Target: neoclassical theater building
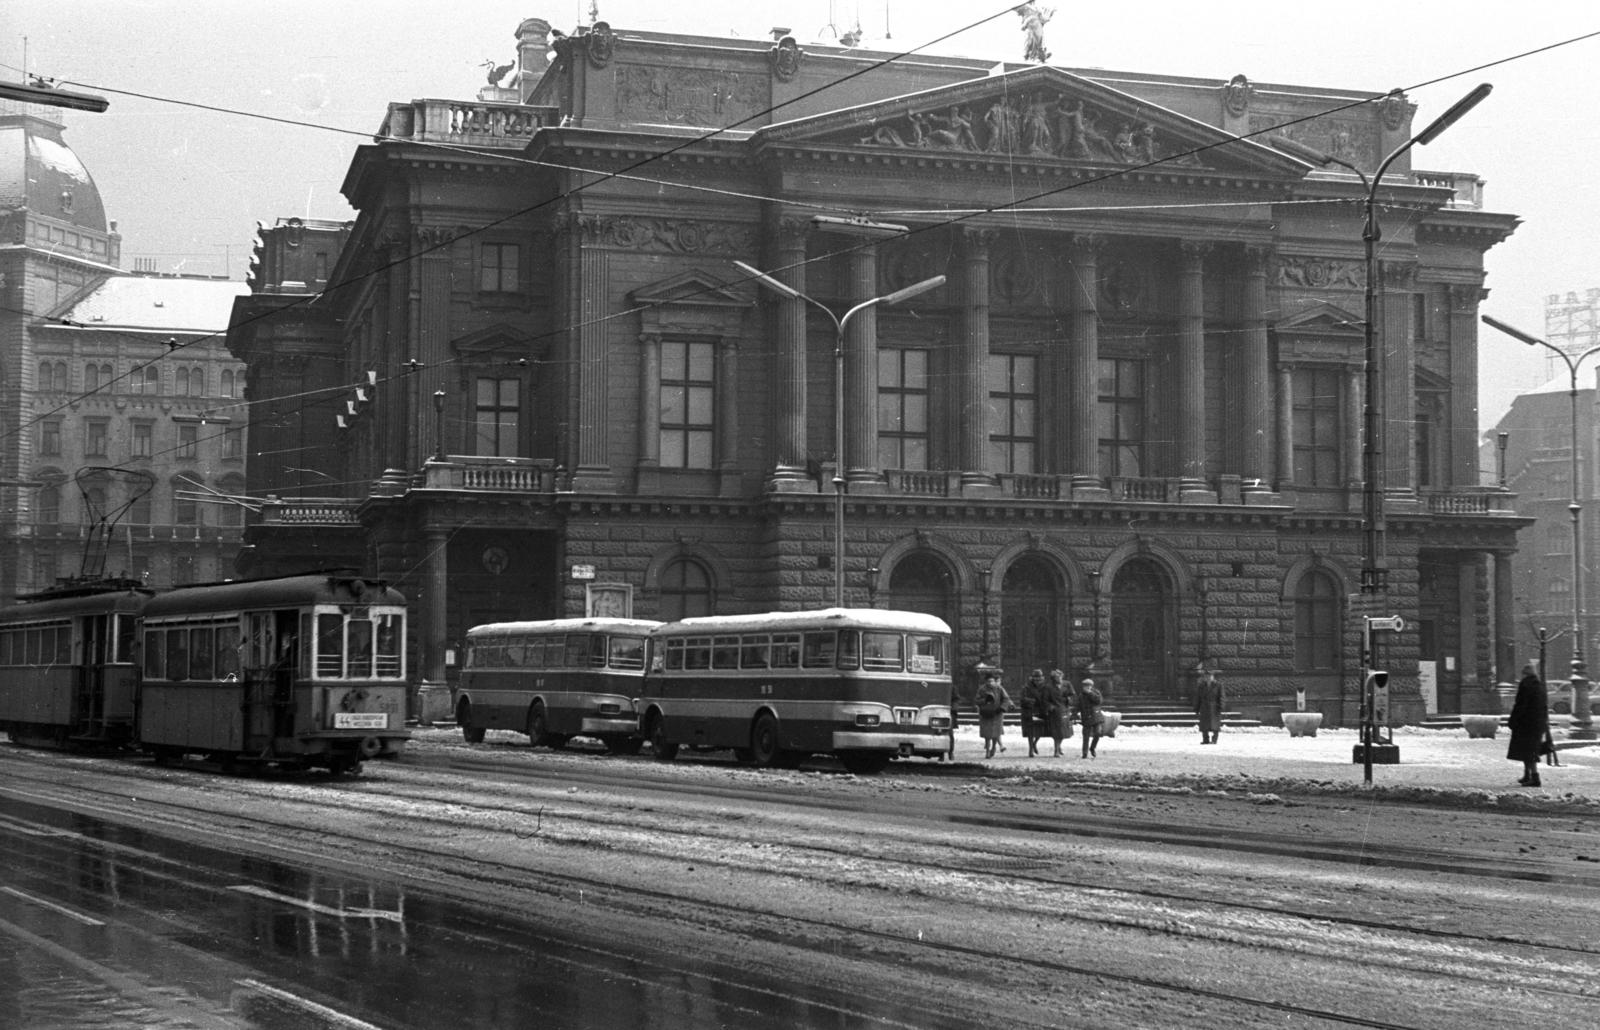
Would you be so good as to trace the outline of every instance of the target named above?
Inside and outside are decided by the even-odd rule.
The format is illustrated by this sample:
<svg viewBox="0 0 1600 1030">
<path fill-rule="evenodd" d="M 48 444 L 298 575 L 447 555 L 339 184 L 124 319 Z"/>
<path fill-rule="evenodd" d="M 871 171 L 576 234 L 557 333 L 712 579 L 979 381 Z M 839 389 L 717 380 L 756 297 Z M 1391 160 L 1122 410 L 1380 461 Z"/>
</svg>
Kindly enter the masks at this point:
<svg viewBox="0 0 1600 1030">
<path fill-rule="evenodd" d="M 1201 662 L 1223 675 L 1231 706 L 1267 718 L 1303 697 L 1333 725 L 1355 717 L 1359 634 L 1350 608 L 1362 568 L 1363 186 L 1352 172 L 1310 166 L 1267 143 L 1285 135 L 1370 171 L 1413 133 L 1414 104 L 1383 93 L 917 56 L 882 65 L 886 52 L 585 27 L 552 43 L 544 20 L 518 27 L 518 71 L 473 99 L 394 102 L 375 141 L 357 149 L 342 189 L 359 216 L 337 232 L 300 226 L 294 247 L 332 245 L 326 290 L 271 275 L 290 245 L 284 226 L 263 230 L 254 293 L 238 302 L 228 345 L 249 367 L 254 445 L 295 460 L 251 462 L 249 494 L 274 496 L 248 531 L 243 572 L 350 563 L 398 583 L 417 604 L 416 666 L 425 685 L 450 681 L 466 629 L 484 621 L 622 611 L 647 618 L 829 606 L 839 572 L 847 604 L 933 611 L 955 627 L 964 675 L 986 654 L 1016 683 L 1037 665 L 1096 675 L 1119 704 L 1181 702 Z M 1385 644 L 1399 719 L 1492 706 L 1496 634 L 1510 640 L 1510 594 L 1489 587 L 1493 562 L 1509 570 L 1519 521 L 1505 490 L 1479 485 L 1476 328 L 1486 250 L 1512 233 L 1517 219 L 1482 209 L 1482 182 L 1470 173 L 1415 171 L 1402 157 L 1382 183 L 1379 320 L 1390 611 L 1407 621 Z M 837 363 L 835 324 L 814 306 L 761 286 L 732 262 L 757 267 L 835 313 L 939 274 L 946 283 L 896 306 L 868 306 L 849 318 Z M 834 548 L 834 473 L 845 479 L 843 554 Z M 1419 661 L 1437 661 L 1437 682 L 1419 684 Z"/>
</svg>

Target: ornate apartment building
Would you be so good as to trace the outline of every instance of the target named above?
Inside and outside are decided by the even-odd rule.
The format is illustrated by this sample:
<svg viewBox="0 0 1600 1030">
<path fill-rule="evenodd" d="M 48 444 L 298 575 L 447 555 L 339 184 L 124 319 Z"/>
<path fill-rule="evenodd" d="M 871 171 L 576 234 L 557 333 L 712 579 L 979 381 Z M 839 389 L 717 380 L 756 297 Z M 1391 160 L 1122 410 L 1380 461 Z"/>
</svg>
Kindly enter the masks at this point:
<svg viewBox="0 0 1600 1030">
<path fill-rule="evenodd" d="M 550 45 L 545 21 L 522 24 L 517 80 L 472 100 L 393 103 L 376 141 L 357 150 L 342 190 L 358 211 L 322 294 L 278 318 L 249 318 L 275 302 L 264 283 L 239 305 L 229 347 L 251 366 L 252 423 L 301 441 L 315 481 L 268 480 L 275 462 L 252 465 L 251 493 L 279 493 L 248 532 L 250 568 L 275 571 L 341 555 L 416 599 L 420 672 L 427 684 L 447 683 L 465 630 L 486 620 L 581 615 L 602 598 L 649 618 L 827 606 L 840 562 L 846 603 L 936 612 L 955 627 L 966 668 L 987 652 L 1014 678 L 1044 664 L 1097 673 L 1122 702 L 1182 699 L 1200 662 L 1221 670 L 1236 706 L 1264 717 L 1293 704 L 1297 686 L 1336 724 L 1354 715 L 1358 635 L 1348 609 L 1362 562 L 1363 257 L 1359 179 L 1307 165 L 1247 134 L 1271 130 L 1371 169 L 1412 133 L 1412 104 L 1357 91 L 1044 67 L 918 55 L 866 71 L 888 54 L 587 27 Z M 1381 305 L 1390 607 L 1409 623 L 1386 647 L 1400 717 L 1419 718 L 1418 626 L 1460 657 L 1438 686 L 1443 711 L 1491 706 L 1493 635 L 1508 632 L 1509 596 L 1488 597 L 1488 559 L 1516 550 L 1510 495 L 1479 485 L 1476 347 L 1484 252 L 1515 229 L 1516 218 L 1483 210 L 1476 176 L 1412 171 L 1402 158 L 1382 189 Z M 762 288 L 732 262 L 759 267 L 835 312 L 939 274 L 947 283 L 902 305 L 867 307 L 848 322 L 837 381 L 834 323 L 804 302 Z M 833 548 L 834 470 L 846 480 L 844 554 Z M 860 218 L 911 230 L 869 236 Z"/>
<path fill-rule="evenodd" d="M 126 273 L 119 268 L 121 240 L 91 176 L 64 141 L 59 112 L 34 105 L 0 103 L 0 501 L 0 603 L 86 571 L 139 578 L 157 587 L 231 577 L 243 532 L 243 509 L 196 499 L 199 494 L 243 492 L 245 481 L 244 365 L 226 353 L 223 335 L 234 298 L 247 290 L 243 283 L 208 278 Z M 102 518 L 117 518 L 107 534 Z"/>
</svg>

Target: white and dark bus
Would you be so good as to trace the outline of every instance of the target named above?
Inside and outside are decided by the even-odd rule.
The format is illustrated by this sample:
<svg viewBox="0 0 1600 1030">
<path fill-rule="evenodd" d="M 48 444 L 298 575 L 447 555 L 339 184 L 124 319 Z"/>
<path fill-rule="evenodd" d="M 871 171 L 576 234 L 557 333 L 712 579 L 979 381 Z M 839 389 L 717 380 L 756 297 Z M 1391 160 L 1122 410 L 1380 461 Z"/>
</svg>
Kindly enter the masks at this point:
<svg viewBox="0 0 1600 1030">
<path fill-rule="evenodd" d="M 472 628 L 467 634 L 466 665 L 454 689 L 452 700 L 457 722 L 467 743 L 482 742 L 486 729 L 506 729 L 526 733 L 534 746 L 563 747 L 572 736 L 594 736 L 614 752 L 635 754 L 642 746 L 634 704 L 644 675 L 647 633 L 662 624 L 646 620 L 591 618 L 488 624 Z"/>
<path fill-rule="evenodd" d="M 682 746 L 732 749 L 741 761 L 763 767 L 792 766 L 810 754 L 831 753 L 853 772 L 877 772 L 895 757 L 936 757 L 948 753 L 952 733 L 950 628 L 943 620 L 924 614 L 874 609 L 828 609 L 817 611 L 692 618 L 660 626 L 651 633 L 650 667 L 638 703 L 641 735 L 651 742 L 657 759 L 671 760 Z"/>
</svg>

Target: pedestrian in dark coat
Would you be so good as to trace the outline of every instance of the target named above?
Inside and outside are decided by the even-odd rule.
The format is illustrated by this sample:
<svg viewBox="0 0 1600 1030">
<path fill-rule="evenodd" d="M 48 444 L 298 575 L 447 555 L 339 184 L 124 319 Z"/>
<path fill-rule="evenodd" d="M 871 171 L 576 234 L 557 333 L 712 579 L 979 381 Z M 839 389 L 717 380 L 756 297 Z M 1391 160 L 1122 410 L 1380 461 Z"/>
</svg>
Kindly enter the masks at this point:
<svg viewBox="0 0 1600 1030">
<path fill-rule="evenodd" d="M 986 758 L 993 758 L 997 749 L 1002 752 L 1006 749 L 1002 743 L 1004 711 L 1016 707 L 1001 683 L 999 670 L 988 672 L 975 697 L 979 713 L 980 734 L 985 743 Z"/>
<path fill-rule="evenodd" d="M 1545 752 L 1546 741 L 1549 737 L 1548 698 L 1545 685 L 1538 676 L 1532 662 L 1525 665 L 1508 720 L 1511 735 L 1507 755 L 1508 760 L 1523 761 L 1525 772 L 1519 783 L 1525 786 L 1537 787 L 1541 786 L 1537 762 Z"/>
<path fill-rule="evenodd" d="M 1220 680 L 1214 672 L 1205 669 L 1200 677 L 1196 690 L 1195 711 L 1198 717 L 1200 731 L 1202 735 L 1202 744 L 1215 744 L 1221 728 L 1222 713 L 1225 705 L 1225 698 Z"/>
<path fill-rule="evenodd" d="M 1043 670 L 1035 668 L 1032 672 L 1028 682 L 1020 693 L 1021 727 L 1029 746 L 1029 757 L 1036 757 L 1038 740 L 1047 731 L 1048 709 L 1048 692 Z"/>
<path fill-rule="evenodd" d="M 1053 669 L 1049 675 L 1047 686 L 1049 705 L 1047 724 L 1047 730 L 1054 743 L 1053 757 L 1063 756 L 1062 743 L 1069 730 L 1068 709 L 1070 702 L 1070 688 L 1066 687 L 1064 673 L 1059 669 Z"/>
<path fill-rule="evenodd" d="M 1082 758 L 1096 757 L 1096 749 L 1101 737 L 1101 712 L 1102 696 L 1092 679 L 1085 678 L 1081 683 L 1078 695 L 1078 717 L 1082 724 Z"/>
</svg>

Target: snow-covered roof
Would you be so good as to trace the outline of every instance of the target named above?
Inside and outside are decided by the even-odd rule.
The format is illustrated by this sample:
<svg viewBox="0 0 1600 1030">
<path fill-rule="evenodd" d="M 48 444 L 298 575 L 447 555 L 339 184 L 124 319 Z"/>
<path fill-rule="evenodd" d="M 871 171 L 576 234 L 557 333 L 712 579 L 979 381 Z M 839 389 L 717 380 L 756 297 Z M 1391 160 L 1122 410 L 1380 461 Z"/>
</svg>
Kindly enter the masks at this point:
<svg viewBox="0 0 1600 1030">
<path fill-rule="evenodd" d="M 227 330 L 235 298 L 249 293 L 248 283 L 233 280 L 135 276 L 115 276 L 107 279 L 61 316 L 90 329 L 142 330 L 181 333 L 219 333 Z"/>
</svg>

